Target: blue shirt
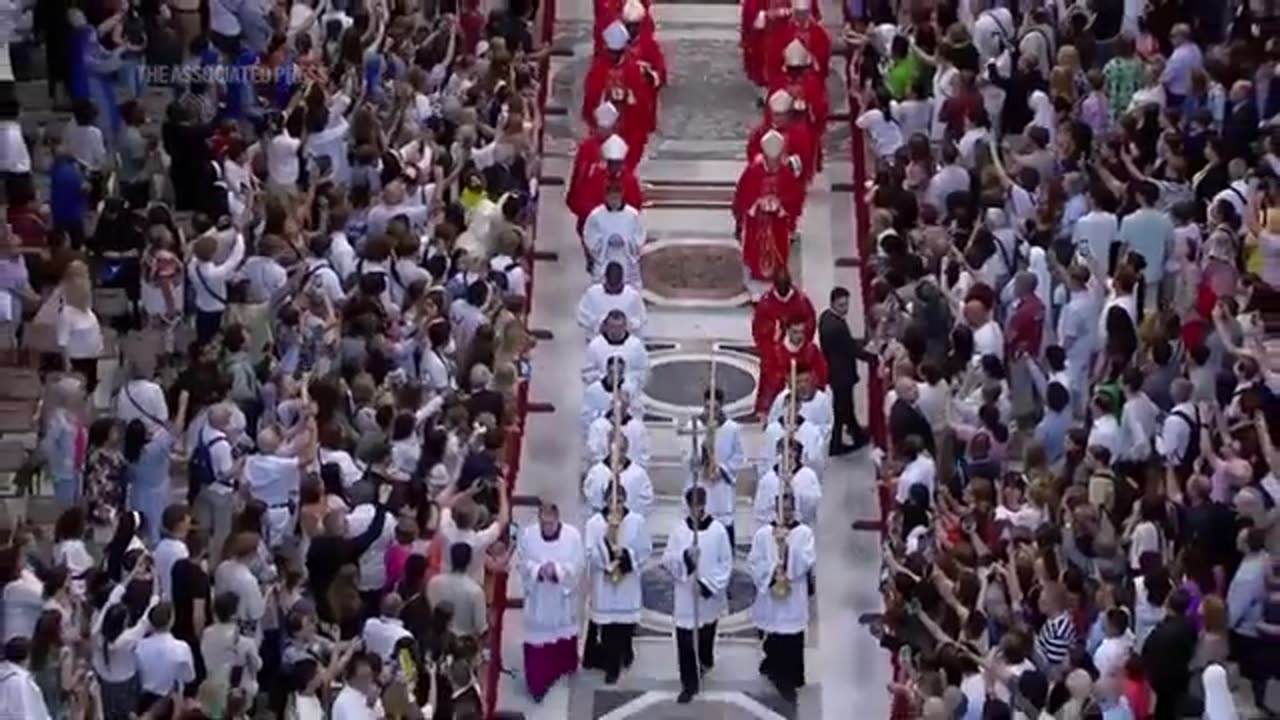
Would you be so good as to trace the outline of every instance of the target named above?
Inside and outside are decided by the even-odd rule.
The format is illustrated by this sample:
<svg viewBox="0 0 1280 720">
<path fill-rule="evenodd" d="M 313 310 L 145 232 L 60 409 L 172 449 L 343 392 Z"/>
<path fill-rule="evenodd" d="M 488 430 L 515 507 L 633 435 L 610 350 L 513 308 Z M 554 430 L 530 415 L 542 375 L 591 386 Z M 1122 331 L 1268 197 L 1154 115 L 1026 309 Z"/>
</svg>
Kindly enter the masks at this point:
<svg viewBox="0 0 1280 720">
<path fill-rule="evenodd" d="M 1066 436 L 1072 426 L 1073 420 L 1069 408 L 1061 412 L 1054 412 L 1047 409 L 1042 419 L 1035 429 L 1033 438 L 1044 448 L 1048 460 L 1051 465 L 1060 461 L 1065 454 Z"/>
<path fill-rule="evenodd" d="M 1226 600 L 1228 612 L 1229 629 L 1246 637 L 1258 637 L 1258 624 L 1262 618 L 1263 608 L 1266 598 L 1266 577 L 1268 565 L 1267 554 L 1259 552 L 1246 557 L 1241 563 L 1230 584 Z"/>
<path fill-rule="evenodd" d="M 78 162 L 70 156 L 59 156 L 55 160 L 50 171 L 50 198 L 51 212 L 55 226 L 63 227 L 81 225 L 87 210 L 87 202 L 84 190 L 84 178 Z"/>
</svg>

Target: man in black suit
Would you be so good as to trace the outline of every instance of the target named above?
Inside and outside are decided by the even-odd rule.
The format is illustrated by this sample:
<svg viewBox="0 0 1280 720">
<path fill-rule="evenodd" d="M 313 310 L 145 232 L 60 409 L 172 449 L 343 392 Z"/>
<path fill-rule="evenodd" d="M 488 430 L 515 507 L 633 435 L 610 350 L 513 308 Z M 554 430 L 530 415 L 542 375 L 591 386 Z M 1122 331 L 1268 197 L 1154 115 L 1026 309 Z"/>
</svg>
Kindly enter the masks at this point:
<svg viewBox="0 0 1280 720">
<path fill-rule="evenodd" d="M 1165 603 L 1166 616 L 1148 635 L 1141 654 L 1149 682 L 1156 695 L 1154 720 L 1175 720 L 1182 717 L 1183 704 L 1190 678 L 1188 667 L 1197 646 L 1197 630 L 1185 616 L 1190 604 L 1190 597 L 1185 589 L 1178 588 L 1169 593 Z"/>
<path fill-rule="evenodd" d="M 821 313 L 818 323 L 819 341 L 829 369 L 829 382 L 832 394 L 834 421 L 830 439 L 830 455 L 837 456 L 856 450 L 869 443 L 869 437 L 855 417 L 853 391 L 859 379 L 857 362 L 861 360 L 873 365 L 878 356 L 866 350 L 864 341 L 853 337 L 847 321 L 850 303 L 850 292 L 842 286 L 831 290 L 829 307 Z M 850 444 L 845 443 L 845 429 L 849 432 Z"/>
</svg>

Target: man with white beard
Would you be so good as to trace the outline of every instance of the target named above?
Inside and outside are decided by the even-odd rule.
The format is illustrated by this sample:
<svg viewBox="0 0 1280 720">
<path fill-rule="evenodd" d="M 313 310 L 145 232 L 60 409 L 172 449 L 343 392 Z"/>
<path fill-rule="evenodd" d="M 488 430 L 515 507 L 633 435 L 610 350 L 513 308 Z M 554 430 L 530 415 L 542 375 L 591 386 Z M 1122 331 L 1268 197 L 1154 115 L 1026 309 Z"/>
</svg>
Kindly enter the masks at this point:
<svg viewBox="0 0 1280 720">
<path fill-rule="evenodd" d="M 591 424 L 598 418 L 610 414 L 613 409 L 614 382 L 620 380 L 622 384 L 619 393 L 626 398 L 626 409 L 632 416 L 643 417 L 643 404 L 639 395 L 625 378 L 625 362 L 621 356 L 614 356 L 607 361 L 607 372 L 596 382 L 588 384 L 584 389 L 580 419 L 581 435 L 585 443 Z"/>
<path fill-rule="evenodd" d="M 794 494 L 784 493 L 772 521 L 759 527 L 754 536 L 748 559 L 751 574 L 757 588 L 752 609 L 753 622 L 764 638 L 764 657 L 760 665 L 762 673 L 770 679 L 784 699 L 794 702 L 797 689 L 804 685 L 804 633 L 809 623 L 809 574 L 816 562 L 816 546 L 813 530 L 796 519 Z"/>
<path fill-rule="evenodd" d="M 639 260 L 646 236 L 639 209 L 625 204 L 621 182 L 610 182 L 606 189 L 605 201 L 588 215 L 583 227 L 583 241 L 591 259 L 593 281 L 602 281 L 605 266 L 610 262 L 618 262 L 623 266 L 625 283 L 639 289 L 641 285 Z M 626 158 L 627 147 L 625 141 L 616 135 L 609 138 L 602 147 L 602 153 L 606 162 L 619 162 Z"/>
<path fill-rule="evenodd" d="M 625 436 L 618 437 L 618 458 L 617 476 L 622 488 L 627 491 L 627 507 L 634 512 L 647 516 L 654 499 L 654 493 L 651 480 L 646 470 L 641 466 L 631 461 L 627 455 L 628 442 Z M 607 456 L 591 466 L 583 481 L 583 493 L 587 506 L 593 511 L 599 511 L 607 506 L 609 489 L 612 485 L 614 471 L 611 457 Z"/>
<path fill-rule="evenodd" d="M 636 391 L 643 391 L 647 381 L 649 367 L 648 352 L 642 340 L 629 332 L 626 315 L 619 310 L 613 310 L 608 313 L 602 326 L 601 334 L 597 336 L 588 344 L 582 374 L 584 384 L 596 383 L 604 376 L 607 364 L 611 358 L 620 357 L 625 363 L 625 382 Z"/>
<path fill-rule="evenodd" d="M 577 322 L 584 331 L 586 340 L 589 341 L 601 331 L 601 323 L 609 312 L 616 309 L 622 311 L 628 319 L 629 331 L 643 338 L 647 317 L 647 313 L 642 295 L 639 289 L 625 283 L 623 265 L 616 261 L 611 261 L 605 266 L 603 280 L 588 287 L 579 301 L 577 312 Z"/>
<path fill-rule="evenodd" d="M 691 470 L 685 489 L 696 486 L 703 489 L 707 496 L 706 511 L 725 527 L 731 546 L 735 546 L 734 513 L 736 505 L 736 484 L 737 474 L 746 464 L 746 455 L 741 437 L 741 426 L 723 412 L 724 394 L 723 389 L 715 388 L 715 423 L 713 447 L 716 468 L 712 470 L 708 466 L 709 455 L 706 440 L 712 389 L 708 388 L 704 393 L 705 410 L 702 414 L 692 419 L 689 430 L 698 440 L 698 447 L 696 456 L 691 453 L 685 456 Z"/>
<path fill-rule="evenodd" d="M 588 429 L 586 445 L 591 462 L 600 462 L 607 458 L 611 448 L 610 444 L 616 430 L 620 429 L 627 442 L 626 456 L 635 464 L 647 468 L 650 460 L 650 444 L 648 432 L 641 416 L 631 413 L 628 409 L 630 402 L 625 392 L 619 392 L 619 400 L 621 407 L 615 419 L 615 409 L 611 408 L 592 422 Z"/>
<path fill-rule="evenodd" d="M 821 485 L 813 470 L 800 464 L 804 447 L 792 438 L 790 445 L 790 457 L 785 456 L 787 439 L 778 444 L 778 463 L 758 481 L 754 502 L 753 514 L 759 526 L 773 522 L 776 515 L 776 505 L 779 492 L 789 491 L 794 494 L 800 520 L 812 526 L 816 523 L 818 507 L 822 497 Z M 783 475 L 789 476 L 784 485 Z M 790 463 L 784 468 L 783 461 Z"/>
<path fill-rule="evenodd" d="M 590 615 L 582 667 L 603 670 L 607 685 L 615 684 L 622 669 L 630 666 L 634 658 L 632 642 L 636 625 L 640 619 L 642 603 L 641 574 L 652 552 L 652 542 L 643 515 L 626 508 L 626 488 L 619 483 L 615 499 L 619 508 L 616 516 L 611 517 L 609 504 L 591 517 L 585 527 L 586 562 L 590 586 Z M 617 526 L 611 537 L 611 528 L 615 522 Z"/>
<path fill-rule="evenodd" d="M 681 691 L 676 702 L 687 705 L 699 690 L 702 672 L 714 667 L 714 646 L 718 620 L 727 607 L 727 589 L 732 570 L 733 552 L 725 528 L 706 512 L 706 491 L 695 486 L 686 491 L 685 500 L 690 514 L 671 531 L 662 561 L 675 580 L 673 621 L 676 627 L 677 649 Z"/>
<path fill-rule="evenodd" d="M 578 585 L 584 570 L 585 559 L 581 537 L 576 529 L 561 522 L 558 505 L 545 500 L 540 503 L 537 524 L 526 528 L 520 537 L 517 549 L 517 562 L 525 595 L 522 615 L 524 636 L 524 664 L 528 692 L 535 702 L 540 702 L 559 679 L 575 673 L 579 664 L 577 635 L 580 625 L 578 617 Z"/>
</svg>

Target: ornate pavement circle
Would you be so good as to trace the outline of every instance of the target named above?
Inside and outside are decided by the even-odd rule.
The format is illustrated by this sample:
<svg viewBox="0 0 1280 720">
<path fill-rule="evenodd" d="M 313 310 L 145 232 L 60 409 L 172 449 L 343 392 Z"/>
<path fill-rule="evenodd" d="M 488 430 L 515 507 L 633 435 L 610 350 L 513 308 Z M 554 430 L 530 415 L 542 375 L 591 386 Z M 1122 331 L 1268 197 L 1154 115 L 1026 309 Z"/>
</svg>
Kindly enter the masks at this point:
<svg viewBox="0 0 1280 720">
<path fill-rule="evenodd" d="M 710 382 L 711 355 L 708 351 L 673 349 L 666 351 L 651 351 L 650 379 L 646 386 L 644 398 L 646 413 L 656 420 L 661 418 L 683 420 L 702 411 L 702 393 Z M 758 359 L 750 354 L 717 346 L 713 349 L 716 361 L 716 383 L 725 393 L 725 411 L 731 418 L 750 412 L 758 377 Z"/>
<path fill-rule="evenodd" d="M 675 584 L 672 576 L 662 564 L 662 554 L 666 546 L 666 537 L 660 536 L 654 538 L 653 554 L 641 574 L 643 613 L 636 633 L 640 637 L 664 637 L 672 634 Z M 717 635 L 722 639 L 729 638 L 757 642 L 757 634 L 751 618 L 751 610 L 756 594 L 756 589 L 747 567 L 744 556 L 751 538 L 745 538 L 747 544 L 743 545 L 743 537 L 739 535 L 735 549 L 735 561 L 729 584 L 727 612 L 720 617 Z"/>
<path fill-rule="evenodd" d="M 639 261 L 646 299 L 658 306 L 666 305 L 696 307 L 735 307 L 743 305 L 750 300 L 744 282 L 741 254 L 737 241 L 730 239 L 689 239 L 654 240 L 646 245 Z"/>
</svg>

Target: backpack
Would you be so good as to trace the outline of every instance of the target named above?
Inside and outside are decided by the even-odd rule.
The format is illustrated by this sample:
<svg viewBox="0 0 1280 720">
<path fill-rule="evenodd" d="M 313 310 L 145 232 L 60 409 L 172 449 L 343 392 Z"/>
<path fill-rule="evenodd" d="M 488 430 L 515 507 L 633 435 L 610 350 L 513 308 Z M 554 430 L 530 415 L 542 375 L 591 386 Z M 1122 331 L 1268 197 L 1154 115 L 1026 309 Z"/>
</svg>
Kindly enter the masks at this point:
<svg viewBox="0 0 1280 720">
<path fill-rule="evenodd" d="M 211 446 L 219 442 L 230 442 L 225 436 L 219 436 L 208 442 L 201 441 L 192 452 L 188 462 L 188 481 L 192 489 L 193 494 L 198 494 L 201 489 L 219 482 L 213 463 L 210 450 Z"/>
<path fill-rule="evenodd" d="M 1197 409 L 1195 418 L 1177 409 L 1170 413 L 1170 417 L 1177 417 L 1187 424 L 1191 432 L 1187 447 L 1177 468 L 1179 472 L 1184 472 L 1189 475 L 1200 455 L 1200 439 L 1201 429 Z"/>
</svg>

